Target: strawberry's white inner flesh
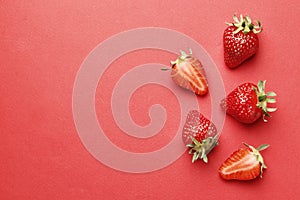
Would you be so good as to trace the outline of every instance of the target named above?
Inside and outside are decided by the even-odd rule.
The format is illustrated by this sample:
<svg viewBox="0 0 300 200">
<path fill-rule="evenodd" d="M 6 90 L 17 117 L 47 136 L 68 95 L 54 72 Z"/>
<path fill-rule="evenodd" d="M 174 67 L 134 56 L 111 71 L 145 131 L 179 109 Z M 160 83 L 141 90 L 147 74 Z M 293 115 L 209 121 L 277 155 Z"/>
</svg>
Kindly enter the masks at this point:
<svg viewBox="0 0 300 200">
<path fill-rule="evenodd" d="M 230 174 L 235 173 L 241 171 L 247 171 L 253 168 L 259 164 L 259 162 L 253 152 L 250 152 L 250 153 L 246 155 L 233 157 L 232 159 L 228 160 L 227 167 L 222 170 L 222 173 L 225 174 Z"/>
<path fill-rule="evenodd" d="M 197 66 L 196 62 L 191 63 L 190 61 L 185 61 L 178 63 L 176 67 L 176 72 L 172 74 L 173 77 L 176 82 L 181 86 L 188 89 L 195 89 L 199 91 L 204 92 L 206 87 L 206 85 L 204 85 L 206 82 L 205 78 L 203 76 L 200 72 L 202 66 Z"/>
<path fill-rule="evenodd" d="M 197 87 L 198 90 L 203 91 L 204 91 L 205 85 L 203 83 L 202 76 L 198 70 L 193 66 L 189 63 L 183 63 L 180 65 L 179 66 L 181 70 L 178 70 L 180 74 L 181 75 L 187 79 L 193 86 Z"/>
</svg>

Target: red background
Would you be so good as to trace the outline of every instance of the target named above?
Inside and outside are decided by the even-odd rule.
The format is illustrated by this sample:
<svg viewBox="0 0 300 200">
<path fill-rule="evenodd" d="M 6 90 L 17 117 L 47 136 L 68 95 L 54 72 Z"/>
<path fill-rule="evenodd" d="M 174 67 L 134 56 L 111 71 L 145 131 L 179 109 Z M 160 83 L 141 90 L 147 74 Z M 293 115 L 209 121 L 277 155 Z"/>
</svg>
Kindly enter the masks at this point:
<svg viewBox="0 0 300 200">
<path fill-rule="evenodd" d="M 0 199 L 7 199 L 183 199 L 200 198 L 213 199 L 252 199 L 258 197 L 264 199 L 299 199 L 299 149 L 299 97 L 298 80 L 300 76 L 299 61 L 299 1 L 264 0 L 260 1 L 218 1 L 214 0 L 188 1 L 81 1 L 67 0 L 35 1 L 0 1 L 0 113 L 0 128 L 1 132 L 0 147 Z M 276 91 L 279 108 L 268 123 L 258 122 L 250 126 L 241 125 L 228 116 L 221 137 L 221 144 L 210 155 L 209 165 L 199 162 L 191 164 L 189 155 L 185 154 L 168 167 L 158 171 L 142 174 L 130 174 L 114 170 L 100 163 L 86 151 L 79 138 L 74 125 L 72 113 L 72 93 L 74 80 L 82 62 L 91 50 L 102 41 L 117 33 L 135 28 L 152 26 L 172 29 L 183 33 L 195 39 L 208 51 L 222 75 L 226 91 L 231 91 L 236 85 L 246 81 L 256 82 L 261 79 L 267 79 L 267 89 Z M 100 118 L 105 118 L 103 123 L 108 132 L 116 131 L 109 136 L 114 143 L 127 150 L 146 152 L 162 147 L 172 139 L 173 133 L 166 131 L 179 121 L 178 115 L 170 115 L 164 132 L 146 141 L 138 141 L 123 135 L 113 124 L 110 128 L 111 117 L 109 97 L 109 91 L 119 76 L 131 67 L 142 63 L 153 62 L 167 64 L 175 56 L 157 51 L 150 51 L 149 55 L 142 51 L 122 57 L 113 63 L 103 78 L 111 81 L 100 83 L 98 87 L 105 87 L 107 92 L 102 94 L 98 93 L 96 106 Z M 250 14 L 253 19 L 260 19 L 265 30 L 259 36 L 261 43 L 259 53 L 241 67 L 234 70 L 227 69 L 223 62 L 222 33 L 225 28 L 224 21 L 231 21 L 233 13 Z M 263 152 L 267 166 L 263 179 L 247 182 L 227 182 L 220 179 L 217 172 L 218 168 L 231 152 L 240 147 L 243 140 L 256 146 L 262 143 L 268 143 L 272 146 Z M 148 124 L 147 107 L 155 102 L 161 102 L 171 114 L 172 108 L 163 97 L 170 94 L 169 101 L 175 101 L 173 95 L 158 88 L 152 87 L 152 98 L 146 98 L 148 93 L 142 88 L 132 97 L 131 110 L 134 118 L 138 124 Z M 105 101 L 101 103 L 98 101 L 101 94 Z M 103 108 L 103 114 L 98 110 Z M 139 106 L 139 102 L 146 102 Z M 140 144 L 140 148 L 133 145 Z"/>
</svg>

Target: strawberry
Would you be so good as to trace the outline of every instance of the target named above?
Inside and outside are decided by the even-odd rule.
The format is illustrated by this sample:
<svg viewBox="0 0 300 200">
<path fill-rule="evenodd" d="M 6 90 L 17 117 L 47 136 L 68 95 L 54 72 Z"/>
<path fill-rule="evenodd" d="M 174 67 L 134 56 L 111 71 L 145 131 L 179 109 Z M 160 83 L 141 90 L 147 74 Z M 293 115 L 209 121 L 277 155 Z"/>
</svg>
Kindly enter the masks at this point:
<svg viewBox="0 0 300 200">
<path fill-rule="evenodd" d="M 219 169 L 219 174 L 223 179 L 230 180 L 250 180 L 254 179 L 259 176 L 262 178 L 263 170 L 263 169 L 267 168 L 265 164 L 262 156 L 259 152 L 269 147 L 269 145 L 268 144 L 264 144 L 260 146 L 256 149 L 253 147 L 249 145 L 244 143 L 244 145 L 248 148 L 243 148 L 239 149 L 232 154 L 231 154 L 229 158 L 226 159 Z"/>
<path fill-rule="evenodd" d="M 171 61 L 172 68 L 171 75 L 172 78 L 174 82 L 183 88 L 193 91 L 195 94 L 200 95 L 205 95 L 208 91 L 208 86 L 203 67 L 199 60 L 193 57 L 192 58 L 192 54 L 191 49 L 189 54 L 187 54 L 183 51 L 181 51 L 181 53 L 175 61 Z"/>
<path fill-rule="evenodd" d="M 228 27 L 225 30 L 223 35 L 224 51 L 224 60 L 226 65 L 230 68 L 234 68 L 238 66 L 243 62 L 254 55 L 258 51 L 259 47 L 259 40 L 256 34 L 262 31 L 261 23 L 256 20 L 257 24 L 256 26 L 251 22 L 251 18 L 248 16 L 244 17 L 240 14 L 240 21 L 235 14 L 233 17 L 235 23 L 227 23 Z"/>
<path fill-rule="evenodd" d="M 276 101 L 275 96 L 277 95 L 273 92 L 265 92 L 265 85 L 266 81 L 259 81 L 256 87 L 256 85 L 252 83 L 246 83 L 242 84 L 236 88 L 230 93 L 228 94 L 226 98 L 221 101 L 221 106 L 226 112 L 229 115 L 236 119 L 237 121 L 248 124 L 253 123 L 262 116 L 264 121 L 267 121 L 266 117 L 270 117 L 269 112 L 273 112 L 276 111 L 276 108 L 271 108 L 267 107 L 268 103 L 275 103 Z"/>
<path fill-rule="evenodd" d="M 182 138 L 185 145 L 190 148 L 189 154 L 193 154 L 192 160 L 193 164 L 198 158 L 202 159 L 206 164 L 208 161 L 207 154 L 211 151 L 218 142 L 217 140 L 218 134 L 217 130 L 214 124 L 209 120 L 202 115 L 199 111 L 195 110 L 191 110 L 188 114 L 184 127 L 183 126 Z"/>
</svg>

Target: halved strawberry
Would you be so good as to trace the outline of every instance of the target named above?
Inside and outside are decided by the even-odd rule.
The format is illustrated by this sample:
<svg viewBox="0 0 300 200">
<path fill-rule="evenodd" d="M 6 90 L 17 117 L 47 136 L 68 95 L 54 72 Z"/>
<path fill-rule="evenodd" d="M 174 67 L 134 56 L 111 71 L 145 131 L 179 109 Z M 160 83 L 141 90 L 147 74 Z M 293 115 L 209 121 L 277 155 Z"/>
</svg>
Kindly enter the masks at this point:
<svg viewBox="0 0 300 200">
<path fill-rule="evenodd" d="M 183 130 L 182 134 L 182 138 L 185 145 L 190 148 L 189 154 L 193 154 L 192 160 L 193 164 L 197 159 L 202 159 L 206 164 L 208 161 L 207 155 L 218 143 L 218 137 L 217 139 L 218 134 L 216 126 L 201 114 L 199 111 L 195 110 L 191 110 L 188 114 Z"/>
<path fill-rule="evenodd" d="M 181 53 L 175 61 L 171 61 L 172 68 L 171 75 L 172 79 L 175 83 L 183 88 L 190 90 L 194 92 L 198 95 L 205 95 L 208 91 L 208 86 L 207 81 L 205 75 L 204 69 L 202 65 L 199 60 L 193 57 L 192 58 L 192 54 L 191 49 L 189 54 L 187 54 L 183 51 L 181 51 Z"/>
<path fill-rule="evenodd" d="M 263 171 L 263 169 L 267 168 L 265 164 L 262 156 L 259 151 L 261 151 L 269 147 L 269 145 L 268 144 L 264 144 L 258 147 L 257 149 L 252 146 L 249 145 L 244 143 L 244 145 L 248 148 L 242 148 L 236 151 L 228 158 L 224 162 L 219 169 L 219 173 L 222 178 L 228 180 L 250 180 L 254 179 L 259 176 L 262 177 Z"/>
</svg>

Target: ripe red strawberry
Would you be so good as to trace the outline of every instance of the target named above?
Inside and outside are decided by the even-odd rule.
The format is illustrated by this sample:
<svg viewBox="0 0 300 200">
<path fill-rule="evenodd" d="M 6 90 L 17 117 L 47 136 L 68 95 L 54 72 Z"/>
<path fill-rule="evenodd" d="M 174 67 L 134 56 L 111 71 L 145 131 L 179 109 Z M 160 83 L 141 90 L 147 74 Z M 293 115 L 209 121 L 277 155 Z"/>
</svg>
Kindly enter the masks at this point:
<svg viewBox="0 0 300 200">
<path fill-rule="evenodd" d="M 228 94 L 226 98 L 221 101 L 221 107 L 225 110 L 227 114 L 233 117 L 240 122 L 249 124 L 254 122 L 262 116 L 264 121 L 267 121 L 265 117 L 270 117 L 269 112 L 273 112 L 276 111 L 276 108 L 271 108 L 267 107 L 269 103 L 275 103 L 276 101 L 274 97 L 277 95 L 273 92 L 265 92 L 265 85 L 266 81 L 259 81 L 258 85 L 251 83 L 245 83 L 235 88 L 232 92 Z"/>
<path fill-rule="evenodd" d="M 261 151 L 269 147 L 269 146 L 270 145 L 266 144 L 260 146 L 256 149 L 253 147 L 247 144 L 244 145 L 248 148 L 242 148 L 236 151 L 228 158 L 224 162 L 219 169 L 219 174 L 223 179 L 230 180 L 250 180 L 254 179 L 259 176 L 262 177 L 263 171 L 263 169 L 267 168 L 265 164 L 262 156 L 259 151 Z"/>
<path fill-rule="evenodd" d="M 224 60 L 226 65 L 230 68 L 234 68 L 238 66 L 243 62 L 252 56 L 258 51 L 259 47 L 259 40 L 256 34 L 262 31 L 262 28 L 260 22 L 256 20 L 258 25 L 254 25 L 251 21 L 251 18 L 248 16 L 244 17 L 240 14 L 240 21 L 235 14 L 233 17 L 235 23 L 227 23 L 228 26 L 224 32 L 223 38 L 224 48 Z"/>
<path fill-rule="evenodd" d="M 207 155 L 214 147 L 218 142 L 218 133 L 216 128 L 214 124 L 209 120 L 203 116 L 200 112 L 196 110 L 191 110 L 188 115 L 183 129 L 182 136 L 183 141 L 186 146 L 190 148 L 189 154 L 193 154 L 192 161 L 193 162 L 195 162 L 198 158 L 203 159 L 203 161 L 207 163 L 208 161 Z"/>
<path fill-rule="evenodd" d="M 208 85 L 206 79 L 204 70 L 202 65 L 199 60 L 193 57 L 192 58 L 192 53 L 190 49 L 190 54 L 186 54 L 183 50 L 181 53 L 175 61 L 171 61 L 172 68 L 171 75 L 172 78 L 175 83 L 184 88 L 190 90 L 194 92 L 198 95 L 205 95 L 208 91 Z"/>
</svg>

